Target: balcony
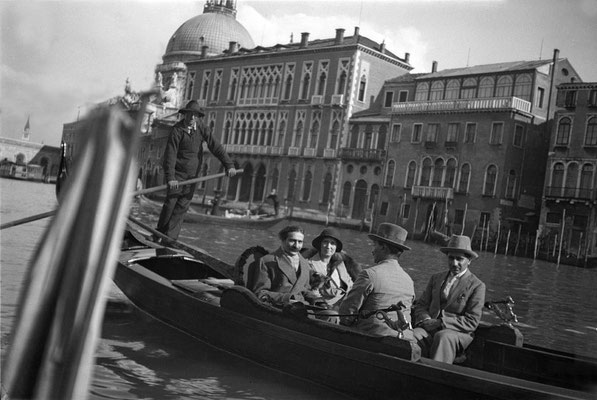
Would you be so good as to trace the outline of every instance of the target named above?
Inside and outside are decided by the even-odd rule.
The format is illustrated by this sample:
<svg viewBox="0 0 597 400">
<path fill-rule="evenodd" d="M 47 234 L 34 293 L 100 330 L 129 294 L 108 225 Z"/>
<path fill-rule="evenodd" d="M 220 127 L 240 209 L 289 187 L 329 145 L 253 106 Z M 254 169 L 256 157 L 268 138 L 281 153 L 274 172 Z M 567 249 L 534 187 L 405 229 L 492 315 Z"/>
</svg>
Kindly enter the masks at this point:
<svg viewBox="0 0 597 400">
<path fill-rule="evenodd" d="M 303 151 L 303 156 L 306 157 L 315 157 L 316 151 L 316 149 L 314 148 L 305 148 Z"/>
<path fill-rule="evenodd" d="M 344 161 L 352 160 L 357 161 L 381 161 L 385 159 L 386 151 L 379 149 L 369 149 L 347 148 L 343 148 L 339 150 L 339 157 Z"/>
<path fill-rule="evenodd" d="M 300 148 L 298 147 L 289 147 L 288 150 L 288 155 L 291 156 L 298 156 L 300 153 Z"/>
<path fill-rule="evenodd" d="M 597 194 L 597 189 L 591 189 L 571 187 L 547 186 L 544 192 L 546 198 L 551 199 L 579 200 L 585 201 L 587 200 L 591 201 L 597 199 L 596 192 Z"/>
<path fill-rule="evenodd" d="M 323 104 L 323 96 L 319 95 L 313 95 L 311 99 L 311 105 L 313 106 L 317 106 L 321 107 Z"/>
<path fill-rule="evenodd" d="M 323 150 L 325 151 L 324 152 L 323 157 L 326 158 L 335 158 L 336 156 L 336 151 L 335 149 L 327 148 Z"/>
<path fill-rule="evenodd" d="M 343 106 L 344 104 L 344 95 L 342 94 L 336 94 L 331 96 L 331 104 L 334 106 Z"/>
<path fill-rule="evenodd" d="M 462 99 L 454 100 L 420 101 L 416 101 L 401 103 L 394 103 L 392 106 L 392 113 L 401 114 L 459 111 L 463 112 L 470 111 L 518 111 L 530 113 L 531 103 L 516 97 L 507 97 L 505 98 Z"/>
<path fill-rule="evenodd" d="M 418 186 L 413 186 L 411 190 L 411 194 L 413 198 L 419 198 L 435 200 L 446 200 L 444 199 L 452 200 L 454 197 L 453 188 L 440 187 Z"/>
</svg>

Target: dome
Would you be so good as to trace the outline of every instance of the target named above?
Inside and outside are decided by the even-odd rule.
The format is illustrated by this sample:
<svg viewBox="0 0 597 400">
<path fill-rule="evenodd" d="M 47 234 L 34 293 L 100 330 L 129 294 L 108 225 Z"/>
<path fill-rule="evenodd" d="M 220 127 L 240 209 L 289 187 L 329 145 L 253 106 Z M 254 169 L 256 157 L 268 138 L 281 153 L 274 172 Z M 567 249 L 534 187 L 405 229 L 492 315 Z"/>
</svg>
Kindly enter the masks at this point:
<svg viewBox="0 0 597 400">
<path fill-rule="evenodd" d="M 163 57 L 164 61 L 184 61 L 201 55 L 202 46 L 208 46 L 207 51 L 207 55 L 218 55 L 229 48 L 229 42 L 233 41 L 237 43 L 239 47 L 250 48 L 255 48 L 253 40 L 247 30 L 236 20 L 234 15 L 217 12 L 211 12 L 196 16 L 183 23 L 177 30 L 170 39 L 167 46 L 166 52 Z"/>
</svg>

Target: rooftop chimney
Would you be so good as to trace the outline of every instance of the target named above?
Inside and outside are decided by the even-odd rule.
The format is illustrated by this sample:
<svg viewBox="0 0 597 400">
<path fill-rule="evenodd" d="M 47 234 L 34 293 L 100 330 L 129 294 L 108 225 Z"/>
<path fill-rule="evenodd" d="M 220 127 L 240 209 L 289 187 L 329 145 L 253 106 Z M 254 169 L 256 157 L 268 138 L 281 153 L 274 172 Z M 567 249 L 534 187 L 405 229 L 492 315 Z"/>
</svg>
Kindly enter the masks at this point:
<svg viewBox="0 0 597 400">
<path fill-rule="evenodd" d="M 204 44 L 201 48 L 201 58 L 206 58 L 207 54 L 207 50 L 209 46 L 205 45 Z"/>
<path fill-rule="evenodd" d="M 301 39 L 300 48 L 306 48 L 308 45 L 309 34 L 308 32 L 305 32 L 301 33 Z"/>
<path fill-rule="evenodd" d="M 385 41 L 380 44 L 380 48 L 379 49 L 380 53 L 384 54 L 385 52 Z"/>
<path fill-rule="evenodd" d="M 354 30 L 354 36 L 357 37 L 359 36 L 359 28 L 357 25 Z"/>
<path fill-rule="evenodd" d="M 432 67 L 431 72 L 433 73 L 437 72 L 437 70 L 438 62 L 436 61 L 432 61 Z"/>
<path fill-rule="evenodd" d="M 406 52 L 405 55 L 404 59 L 406 63 L 409 63 L 410 55 L 410 53 Z"/>
<path fill-rule="evenodd" d="M 335 44 L 337 45 L 342 44 L 344 39 L 344 35 L 345 29 L 341 28 L 337 28 L 336 31 Z"/>
<path fill-rule="evenodd" d="M 229 54 L 235 53 L 236 52 L 236 48 L 237 42 L 233 41 L 230 41 L 229 44 L 229 48 L 228 50 Z"/>
</svg>

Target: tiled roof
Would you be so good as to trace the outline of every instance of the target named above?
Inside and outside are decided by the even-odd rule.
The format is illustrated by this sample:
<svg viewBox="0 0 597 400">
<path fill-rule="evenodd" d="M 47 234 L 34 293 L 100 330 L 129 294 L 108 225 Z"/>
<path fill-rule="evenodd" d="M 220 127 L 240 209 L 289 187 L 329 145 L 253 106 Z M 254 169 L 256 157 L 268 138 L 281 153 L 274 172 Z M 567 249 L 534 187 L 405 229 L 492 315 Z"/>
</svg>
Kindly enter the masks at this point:
<svg viewBox="0 0 597 400">
<path fill-rule="evenodd" d="M 547 60 L 525 61 L 508 62 L 492 64 L 487 64 L 468 67 L 442 70 L 432 73 L 424 74 L 420 76 L 416 79 L 430 79 L 446 77 L 452 77 L 470 75 L 479 75 L 491 73 L 501 73 L 528 70 L 534 69 L 551 63 L 553 60 Z"/>
</svg>

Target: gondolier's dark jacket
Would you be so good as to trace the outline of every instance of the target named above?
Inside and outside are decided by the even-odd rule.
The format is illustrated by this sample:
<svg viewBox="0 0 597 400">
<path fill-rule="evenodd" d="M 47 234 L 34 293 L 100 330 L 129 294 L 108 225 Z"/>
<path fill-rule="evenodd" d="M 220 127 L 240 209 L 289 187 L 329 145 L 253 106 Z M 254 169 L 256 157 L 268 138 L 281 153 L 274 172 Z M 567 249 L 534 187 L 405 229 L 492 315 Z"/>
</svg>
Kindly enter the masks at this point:
<svg viewBox="0 0 597 400">
<path fill-rule="evenodd" d="M 202 164 L 203 152 L 203 142 L 207 143 L 208 148 L 213 155 L 218 158 L 227 170 L 234 167 L 234 165 L 221 144 L 214 138 L 210 128 L 201 119 L 197 124 L 196 129 L 190 129 L 184 125 L 184 119 L 174 125 L 170 134 L 164 154 L 163 165 L 166 181 L 167 182 L 174 180 L 181 181 L 191 179 L 198 176 Z"/>
</svg>

